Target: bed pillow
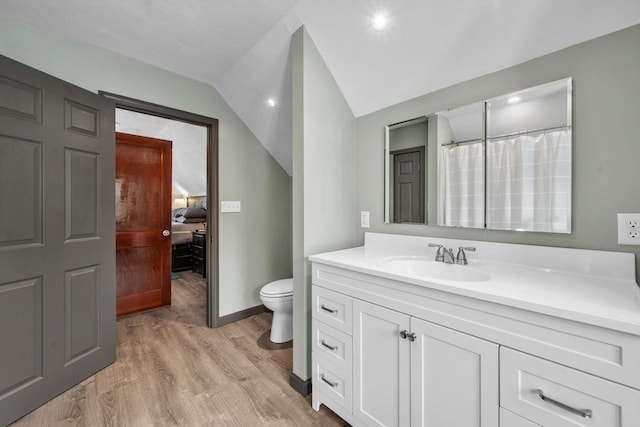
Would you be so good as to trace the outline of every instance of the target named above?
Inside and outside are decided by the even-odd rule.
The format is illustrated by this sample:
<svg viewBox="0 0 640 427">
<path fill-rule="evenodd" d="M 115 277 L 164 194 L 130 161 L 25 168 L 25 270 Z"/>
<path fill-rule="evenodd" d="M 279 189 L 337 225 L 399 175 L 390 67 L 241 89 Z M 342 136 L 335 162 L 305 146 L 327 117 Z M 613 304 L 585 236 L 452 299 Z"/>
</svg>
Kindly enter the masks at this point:
<svg viewBox="0 0 640 427">
<path fill-rule="evenodd" d="M 206 217 L 194 218 L 188 218 L 184 216 L 179 216 L 174 219 L 176 222 L 189 224 L 187 223 L 199 223 L 206 222 Z"/>
<path fill-rule="evenodd" d="M 178 217 L 183 216 L 184 212 L 185 212 L 186 208 L 177 208 L 172 210 L 172 215 L 170 215 L 174 218 Z"/>
<path fill-rule="evenodd" d="M 186 218 L 205 218 L 206 216 L 206 210 L 201 208 L 189 207 L 188 208 L 184 208 L 184 212 L 180 214 Z"/>
</svg>

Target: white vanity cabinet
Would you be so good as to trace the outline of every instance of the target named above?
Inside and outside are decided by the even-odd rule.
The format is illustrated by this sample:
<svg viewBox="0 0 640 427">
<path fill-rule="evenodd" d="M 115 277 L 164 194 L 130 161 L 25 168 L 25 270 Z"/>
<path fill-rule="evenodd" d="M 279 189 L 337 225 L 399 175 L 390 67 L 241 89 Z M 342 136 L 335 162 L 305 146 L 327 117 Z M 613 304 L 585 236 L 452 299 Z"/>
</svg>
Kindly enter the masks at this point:
<svg viewBox="0 0 640 427">
<path fill-rule="evenodd" d="M 397 275 L 374 271 L 378 263 L 369 270 L 364 261 L 354 267 L 340 264 L 330 257 L 314 256 L 312 268 L 312 324 L 313 406 L 317 411 L 323 403 L 354 426 L 497 427 L 559 427 L 563 426 L 616 427 L 640 427 L 640 326 L 617 330 L 545 313 L 545 308 L 538 305 L 532 310 L 418 284 Z M 372 251 L 360 257 L 368 261 Z"/>
<path fill-rule="evenodd" d="M 410 426 L 410 381 L 411 377 L 410 356 L 410 343 L 407 338 L 402 339 L 400 335 L 401 331 L 406 335 L 410 328 L 410 319 L 407 315 L 359 300 L 354 300 L 354 360 L 353 367 L 354 397 L 353 414 L 367 426 Z"/>
<path fill-rule="evenodd" d="M 499 422 L 499 389 L 497 381 L 499 362 L 497 344 L 427 322 L 412 317 L 411 322 L 411 332 L 417 336 L 411 345 L 411 426 L 433 427 L 438 426 L 497 426 Z"/>
<path fill-rule="evenodd" d="M 496 426 L 498 422 L 498 385 L 495 380 L 498 374 L 498 345 L 391 310 L 356 299 L 353 304 L 354 326 L 353 414 L 367 425 L 380 426 Z"/>
</svg>

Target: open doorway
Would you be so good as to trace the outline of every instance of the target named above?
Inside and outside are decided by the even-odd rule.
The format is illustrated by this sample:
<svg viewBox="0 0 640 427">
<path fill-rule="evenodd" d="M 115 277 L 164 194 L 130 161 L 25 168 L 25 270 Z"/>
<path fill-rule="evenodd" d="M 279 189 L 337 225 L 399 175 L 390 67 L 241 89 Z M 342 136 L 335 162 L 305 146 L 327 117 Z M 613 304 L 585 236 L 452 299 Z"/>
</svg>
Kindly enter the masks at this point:
<svg viewBox="0 0 640 427">
<path fill-rule="evenodd" d="M 172 218 L 171 236 L 172 240 L 172 295 L 179 300 L 186 292 L 191 299 L 195 295 L 201 295 L 204 300 L 198 302 L 206 307 L 206 319 L 189 319 L 213 327 L 218 326 L 218 246 L 217 145 L 218 123 L 215 119 L 115 95 L 103 93 L 101 94 L 116 101 L 116 131 L 172 141 L 172 181 L 171 210 L 165 213 Z"/>
</svg>

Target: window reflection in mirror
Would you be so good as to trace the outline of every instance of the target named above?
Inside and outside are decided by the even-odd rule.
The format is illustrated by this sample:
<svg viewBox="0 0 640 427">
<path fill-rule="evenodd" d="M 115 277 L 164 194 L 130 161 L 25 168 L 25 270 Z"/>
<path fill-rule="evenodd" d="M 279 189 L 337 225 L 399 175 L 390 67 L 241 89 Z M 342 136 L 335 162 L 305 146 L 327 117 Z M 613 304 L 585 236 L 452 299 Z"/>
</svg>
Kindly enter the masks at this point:
<svg viewBox="0 0 640 427">
<path fill-rule="evenodd" d="M 484 101 L 443 112 L 437 113 L 438 157 L 438 225 L 474 228 L 484 228 L 485 224 L 484 145 Z"/>
<path fill-rule="evenodd" d="M 387 193 L 385 215 L 385 222 L 400 223 L 426 223 L 426 207 L 427 193 L 426 170 L 429 123 L 427 117 L 422 117 L 387 126 L 386 151 L 385 161 Z"/>
</svg>

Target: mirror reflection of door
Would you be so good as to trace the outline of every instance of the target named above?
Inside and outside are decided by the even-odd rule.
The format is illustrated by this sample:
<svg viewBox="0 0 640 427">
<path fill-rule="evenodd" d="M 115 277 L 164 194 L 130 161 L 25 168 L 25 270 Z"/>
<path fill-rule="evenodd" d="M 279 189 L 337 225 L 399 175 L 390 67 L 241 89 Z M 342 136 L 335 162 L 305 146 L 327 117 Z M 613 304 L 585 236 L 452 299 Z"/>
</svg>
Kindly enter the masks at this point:
<svg viewBox="0 0 640 427">
<path fill-rule="evenodd" d="M 394 159 L 394 222 L 399 223 L 419 223 L 424 221 L 424 163 L 425 151 L 424 147 L 419 147 L 396 151 L 391 153 Z"/>
<path fill-rule="evenodd" d="M 388 126 L 387 152 L 388 156 L 388 174 L 389 208 L 386 214 L 390 217 L 386 221 L 394 223 L 426 223 L 426 200 L 427 188 L 426 181 L 427 165 L 426 161 L 428 136 L 428 121 L 426 116 Z"/>
</svg>

